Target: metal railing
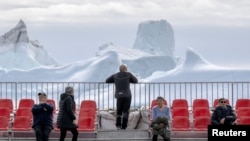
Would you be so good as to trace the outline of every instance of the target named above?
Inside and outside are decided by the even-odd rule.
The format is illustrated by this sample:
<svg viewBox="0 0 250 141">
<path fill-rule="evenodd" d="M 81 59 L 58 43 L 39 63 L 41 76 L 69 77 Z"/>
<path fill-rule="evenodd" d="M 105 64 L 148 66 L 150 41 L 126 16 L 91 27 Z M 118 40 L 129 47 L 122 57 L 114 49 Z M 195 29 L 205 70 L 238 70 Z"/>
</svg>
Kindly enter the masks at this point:
<svg viewBox="0 0 250 141">
<path fill-rule="evenodd" d="M 131 109 L 136 108 L 148 108 L 150 105 L 152 100 L 159 96 L 163 96 L 167 100 L 168 106 L 171 106 L 173 99 L 183 98 L 188 100 L 189 106 L 192 106 L 193 99 L 202 98 L 208 99 L 211 107 L 212 107 L 214 99 L 224 97 L 229 99 L 231 105 L 234 107 L 237 99 L 242 98 L 250 98 L 250 82 L 165 82 L 163 83 L 143 83 L 131 84 L 132 98 Z M 58 103 L 60 98 L 60 94 L 64 92 L 64 88 L 67 86 L 74 86 L 75 100 L 78 106 L 80 106 L 81 101 L 89 99 L 97 101 L 98 110 L 115 109 L 116 107 L 116 101 L 114 97 L 114 92 L 115 88 L 113 84 L 90 82 L 0 82 L 0 98 L 9 98 L 13 100 L 14 104 L 14 109 L 17 109 L 18 105 L 20 99 L 27 98 L 31 98 L 38 102 L 37 93 L 41 91 L 47 93 L 49 99 L 52 99 L 56 101 L 56 105 L 58 108 Z"/>
</svg>

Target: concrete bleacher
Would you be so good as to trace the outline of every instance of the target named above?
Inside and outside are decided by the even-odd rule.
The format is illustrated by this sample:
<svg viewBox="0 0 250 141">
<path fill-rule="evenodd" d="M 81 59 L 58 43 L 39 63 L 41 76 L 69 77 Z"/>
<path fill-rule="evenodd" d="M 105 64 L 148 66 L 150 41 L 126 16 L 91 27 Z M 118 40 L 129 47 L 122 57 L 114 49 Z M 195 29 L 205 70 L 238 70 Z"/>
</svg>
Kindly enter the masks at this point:
<svg viewBox="0 0 250 141">
<path fill-rule="evenodd" d="M 140 110 L 136 109 L 138 110 L 131 110 L 130 117 L 135 116 L 135 113 L 139 113 L 142 115 L 141 119 L 143 118 L 147 122 L 143 121 L 147 124 L 145 129 L 145 125 L 144 124 L 144 129 L 135 129 L 134 126 L 133 126 L 126 130 L 117 130 L 113 128 L 114 129 L 102 128 L 100 127 L 100 123 L 98 120 L 101 120 L 100 116 L 102 116 L 101 111 L 98 112 L 97 120 L 96 125 L 96 131 L 94 132 L 79 132 L 78 140 L 83 140 L 92 141 L 96 140 L 101 141 L 135 141 L 148 141 L 152 140 L 151 137 L 152 137 L 149 129 L 148 129 L 150 121 L 149 120 L 149 115 L 150 111 L 148 110 Z M 181 141 L 182 140 L 192 140 L 203 141 L 207 140 L 207 132 L 205 131 L 196 131 L 192 130 L 190 131 L 171 131 L 171 140 Z M 16 132 L 9 130 L 9 132 L 0 132 L 0 140 L 3 141 L 8 140 L 10 141 L 35 140 L 35 135 L 33 130 L 29 131 L 20 131 Z M 60 132 L 61 131 L 57 131 L 53 130 L 52 131 L 50 135 L 50 141 L 59 140 Z M 190 108 L 190 113 L 189 118 L 190 116 L 190 121 L 191 129 L 193 128 L 192 117 L 193 117 L 191 107 Z M 114 127 L 115 119 L 115 115 L 113 115 L 112 121 L 105 124 L 105 125 L 109 124 L 113 124 L 110 126 Z M 68 131 L 67 133 L 66 140 L 71 140 L 72 134 Z M 56 121 L 58 112 L 56 112 L 53 118 L 55 118 L 52 120 Z M 113 109 L 111 112 L 109 111 L 105 111 L 106 113 L 111 113 L 115 114 L 116 113 Z M 135 117 L 131 118 L 135 120 L 137 118 Z M 79 113 L 77 111 L 77 118 Z M 136 123 L 138 123 L 137 120 Z M 158 138 L 161 139 L 161 137 Z"/>
<path fill-rule="evenodd" d="M 99 127 L 97 127 L 95 132 L 79 132 L 78 140 L 81 141 L 81 140 L 88 141 L 140 141 L 151 141 L 151 134 L 149 129 L 129 129 L 125 130 L 107 129 L 103 129 Z M 206 141 L 207 139 L 207 132 L 205 131 L 196 131 L 190 130 L 192 131 L 171 131 L 171 140 L 178 141 L 187 141 L 191 140 L 200 141 Z M 0 135 L 0 139 L 1 141 L 5 141 L 9 140 L 14 141 L 31 140 L 29 141 L 35 140 L 35 135 L 33 130 L 29 131 L 15 132 L 1 132 Z M 52 141 L 59 140 L 60 132 L 58 131 L 52 130 L 51 134 L 50 135 L 50 141 Z M 72 136 L 72 135 L 68 130 L 66 138 L 66 141 L 70 141 Z M 190 120 L 191 124 L 191 128 L 193 126 L 192 124 L 192 120 Z M 190 112 L 190 117 L 192 117 L 192 112 Z M 56 121 L 56 115 L 53 120 Z M 146 115 L 146 119 L 150 116 Z M 158 138 L 161 139 L 161 137 Z"/>
</svg>

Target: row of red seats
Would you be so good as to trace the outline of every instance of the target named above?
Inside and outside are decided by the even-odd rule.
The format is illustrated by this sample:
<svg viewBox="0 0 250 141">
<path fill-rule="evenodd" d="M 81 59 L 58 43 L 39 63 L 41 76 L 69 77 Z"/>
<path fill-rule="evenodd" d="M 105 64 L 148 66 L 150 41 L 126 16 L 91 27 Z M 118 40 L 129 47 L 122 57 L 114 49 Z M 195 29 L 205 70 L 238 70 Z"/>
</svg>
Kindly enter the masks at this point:
<svg viewBox="0 0 250 141">
<path fill-rule="evenodd" d="M 171 123 L 171 127 L 173 131 L 182 131 L 186 130 L 191 131 L 192 129 L 191 123 L 193 123 L 193 130 L 198 131 L 198 130 L 203 131 L 201 130 L 205 131 L 207 130 L 207 126 L 211 123 L 211 116 L 212 112 L 209 107 L 209 103 L 207 99 L 195 99 L 193 102 L 192 109 L 190 112 L 188 108 L 188 103 L 186 99 L 176 99 L 172 101 L 171 110 L 171 116 L 172 114 Z M 250 99 L 238 99 L 236 102 L 237 108 L 236 112 L 238 119 L 238 123 L 243 125 L 245 124 L 250 125 Z M 157 105 L 156 99 L 151 102 L 151 109 L 155 106 Z M 215 99 L 214 102 L 213 108 L 214 108 L 218 105 L 219 101 L 219 99 Z M 167 105 L 167 101 L 165 99 L 165 105 Z M 227 104 L 229 104 L 229 100 L 226 100 Z M 194 116 L 191 119 L 190 115 Z M 192 112 L 192 114 L 189 113 Z M 151 119 L 151 114 L 150 117 Z"/>
<path fill-rule="evenodd" d="M 84 131 L 94 131 L 95 129 L 96 117 L 96 113 L 97 109 L 96 102 L 93 100 L 83 100 L 80 107 L 79 114 L 78 125 L 79 123 L 79 130 Z M 175 118 L 172 118 L 172 124 L 173 130 L 183 130 L 180 128 L 175 129 L 177 128 L 175 127 L 187 125 L 188 127 L 188 124 L 180 123 L 182 124 L 178 125 L 179 120 L 183 121 L 189 121 L 190 125 L 190 121 L 188 108 L 182 108 L 189 105 L 186 104 L 188 104 L 186 99 L 177 99 L 175 100 L 174 100 L 171 108 L 172 112 L 172 116 Z M 202 127 L 198 128 L 205 127 L 207 126 L 206 121 L 210 121 L 210 115 L 209 111 L 206 110 L 206 108 L 193 108 L 197 110 L 192 110 L 193 114 L 193 122 L 196 129 L 198 125 Z M 22 103 L 20 100 L 19 105 L 19 107 L 16 112 L 15 114 L 21 117 L 25 116 L 29 115 L 28 116 L 30 120 L 32 116 L 29 108 L 21 108 Z M 239 108 L 243 110 L 244 111 L 245 110 L 245 116 L 239 117 L 239 120 L 241 124 L 248 124 L 247 121 L 249 121 L 248 118 L 244 118 L 242 117 L 247 117 L 249 115 L 246 109 Z M 23 100 L 26 106 L 29 105 L 29 107 L 33 107 L 31 105 L 34 103 L 30 102 L 26 102 L 29 100 Z M 152 101 L 151 107 L 155 106 L 155 101 Z M 239 111 L 242 111 L 238 110 L 236 115 L 240 115 Z M 174 106 L 175 104 L 173 103 L 180 103 L 175 105 L 177 105 L 178 106 Z M 0 114 L 3 113 L 8 113 L 8 112 L 0 112 Z M 167 101 L 165 101 L 166 106 L 167 105 Z M 207 102 L 200 102 L 202 103 L 209 103 Z M 247 104 L 242 105 L 246 107 Z M 5 111 L 6 111 L 6 104 L 5 106 Z M 9 121 L 9 119 L 7 116 L 7 120 Z M 26 103 L 30 103 L 30 105 L 28 104 Z"/>
<path fill-rule="evenodd" d="M 189 118 L 185 116 L 177 116 L 172 119 L 171 130 L 176 131 L 191 131 L 193 129 L 195 131 L 207 131 L 208 124 L 209 126 L 211 122 L 211 118 L 207 116 L 203 116 L 195 117 L 193 120 L 193 126 L 191 126 L 191 123 L 190 118 Z M 242 117 L 238 117 L 239 123 L 237 124 L 242 125 L 250 125 L 250 117 L 248 116 L 240 116 Z"/>
<path fill-rule="evenodd" d="M 209 104 L 208 99 L 194 99 L 192 106 L 194 110 L 195 107 L 209 107 Z M 187 107 L 188 109 L 188 101 L 185 99 L 174 99 L 172 103 L 171 108 L 180 107 Z M 235 107 L 236 111 L 240 108 L 245 107 L 250 107 L 250 99 L 238 99 L 237 98 Z M 13 111 L 13 104 L 12 99 L 0 99 L 0 107 L 7 107 L 9 108 L 12 113 Z M 27 107 L 33 107 L 31 106 L 35 103 L 33 99 L 22 99 L 19 101 L 19 105 L 18 108 Z M 47 102 L 53 104 L 55 108 L 54 109 L 56 112 L 56 108 L 55 101 L 52 99 L 48 99 Z M 218 99 L 215 99 L 213 103 L 213 107 L 215 107 L 217 104 L 218 106 Z M 156 101 L 157 100 L 153 100 L 151 104 L 151 108 L 157 104 Z M 230 100 L 227 100 L 227 104 L 230 104 L 229 101 Z M 165 101 L 165 105 L 168 105 L 167 101 Z M 92 103 L 93 103 L 93 100 L 89 102 Z M 94 105 L 96 105 L 95 103 Z M 96 109 L 96 106 L 95 107 Z"/>
<path fill-rule="evenodd" d="M 16 109 L 23 108 L 28 108 L 26 107 L 31 108 L 35 103 L 36 102 L 32 99 L 21 99 L 19 102 L 18 108 Z M 8 107 L 10 111 L 10 112 L 14 112 L 13 102 L 12 99 L 0 99 L 0 107 Z M 56 111 L 55 102 L 53 99 L 47 99 L 47 102 L 51 104 L 55 107 L 54 109 L 54 113 Z"/>
<path fill-rule="evenodd" d="M 80 105 L 80 107 L 78 115 L 78 120 L 77 118 L 78 124 L 78 131 L 83 132 L 95 132 L 97 129 L 96 122 L 97 124 L 97 106 L 96 101 L 92 100 L 83 100 Z M 55 124 L 55 131 L 59 131 Z"/>
<path fill-rule="evenodd" d="M 12 101 L 8 99 L 4 99 L 5 103 L 5 105 L 0 101 L 1 105 L 0 106 L 0 130 L 2 131 L 6 131 L 11 129 L 13 131 L 29 131 L 31 130 L 32 122 L 33 115 L 32 114 L 31 109 L 34 103 L 35 102 L 31 99 L 21 99 L 19 103 L 18 109 L 15 112 L 12 118 L 11 118 L 10 114 L 11 115 L 13 111 L 13 105 L 12 104 L 6 104 L 8 101 L 8 103 L 12 103 Z M 80 107 L 81 107 L 78 118 L 78 126 L 79 126 L 78 130 L 81 131 L 95 131 L 96 129 L 95 124 L 96 120 L 97 110 L 96 102 L 93 100 L 83 100 Z M 52 99 L 48 102 L 52 104 L 55 106 L 55 103 Z M 55 127 L 55 131 L 58 131 L 59 129 Z M 12 106 L 6 106 L 8 105 L 12 105 Z"/>
<path fill-rule="evenodd" d="M 210 107 L 209 104 L 209 103 L 208 99 L 194 99 L 192 103 L 192 110 L 193 110 L 197 107 Z M 172 102 L 171 109 L 178 107 L 184 107 L 188 108 L 188 104 L 189 106 L 187 99 L 174 99 Z M 246 107 L 250 107 L 250 99 L 237 99 L 236 102 L 235 106 L 235 110 L 238 110 L 239 108 Z M 215 108 L 219 103 L 219 99 L 215 99 L 213 102 L 213 108 Z M 156 100 L 152 100 L 151 104 L 151 108 L 156 105 L 157 105 L 157 101 Z M 226 103 L 229 104 L 230 104 L 229 100 L 227 98 Z M 169 102 L 165 101 L 165 105 L 168 105 L 168 103 Z"/>
</svg>

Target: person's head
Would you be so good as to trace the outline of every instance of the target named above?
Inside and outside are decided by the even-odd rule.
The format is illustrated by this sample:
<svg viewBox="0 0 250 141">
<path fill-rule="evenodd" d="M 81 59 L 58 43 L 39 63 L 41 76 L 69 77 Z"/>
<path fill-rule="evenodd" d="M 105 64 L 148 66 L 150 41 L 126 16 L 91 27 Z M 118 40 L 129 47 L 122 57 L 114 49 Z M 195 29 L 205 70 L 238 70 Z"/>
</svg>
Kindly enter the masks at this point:
<svg viewBox="0 0 250 141">
<path fill-rule="evenodd" d="M 220 98 L 219 101 L 219 105 L 223 107 L 227 106 L 226 105 L 226 99 L 224 98 Z"/>
<path fill-rule="evenodd" d="M 73 95 L 74 94 L 74 90 L 72 86 L 67 86 L 65 89 L 65 93 L 67 93 Z"/>
<path fill-rule="evenodd" d="M 47 101 L 47 97 L 46 93 L 42 92 L 39 92 L 38 95 L 39 99 L 39 103 L 45 103 Z"/>
<path fill-rule="evenodd" d="M 127 66 L 125 64 L 122 64 L 122 66 L 121 64 L 119 68 L 120 72 L 127 72 Z"/>
<path fill-rule="evenodd" d="M 164 106 L 165 99 L 163 97 L 159 96 L 158 96 L 156 100 L 157 100 L 157 105 L 160 107 Z"/>
</svg>

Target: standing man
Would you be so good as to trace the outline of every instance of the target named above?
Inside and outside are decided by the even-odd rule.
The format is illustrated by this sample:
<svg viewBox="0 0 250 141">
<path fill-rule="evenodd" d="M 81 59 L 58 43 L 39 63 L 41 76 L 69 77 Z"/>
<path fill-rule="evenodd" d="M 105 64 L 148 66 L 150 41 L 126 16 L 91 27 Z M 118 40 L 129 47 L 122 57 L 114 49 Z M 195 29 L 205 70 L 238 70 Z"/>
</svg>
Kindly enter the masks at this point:
<svg viewBox="0 0 250 141">
<path fill-rule="evenodd" d="M 35 133 L 37 141 L 48 141 L 50 133 L 53 128 L 53 112 L 54 108 L 53 105 L 46 103 L 47 99 L 47 95 L 45 93 L 41 92 L 39 93 L 38 94 L 39 100 L 39 104 L 34 104 L 32 108 L 33 120 L 33 124 L 32 128 L 34 128 Z"/>
<path fill-rule="evenodd" d="M 73 141 L 77 141 L 78 135 L 78 131 L 77 129 L 78 127 L 76 123 L 75 109 L 74 92 L 74 91 L 73 87 L 69 86 L 65 88 L 65 93 L 62 93 L 60 97 L 59 106 L 59 113 L 57 119 L 57 126 L 60 130 L 60 141 L 64 141 L 64 140 L 66 136 L 67 130 L 71 131 L 72 135 L 73 133 L 72 140 Z"/>
<path fill-rule="evenodd" d="M 120 72 L 116 73 L 112 75 L 106 79 L 106 83 L 114 83 L 115 85 L 115 98 L 117 98 L 117 111 L 116 126 L 118 130 L 121 129 L 125 130 L 127 128 L 127 124 L 129 115 L 129 111 L 131 103 L 131 96 L 130 83 L 138 83 L 138 81 L 137 79 L 132 73 L 128 72 L 127 66 L 125 64 L 121 64 L 119 68 Z"/>
</svg>

